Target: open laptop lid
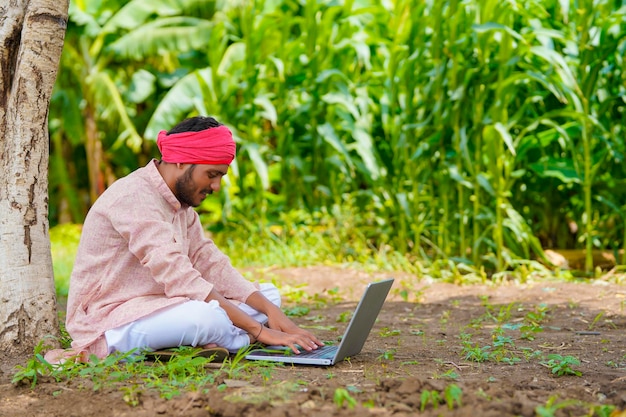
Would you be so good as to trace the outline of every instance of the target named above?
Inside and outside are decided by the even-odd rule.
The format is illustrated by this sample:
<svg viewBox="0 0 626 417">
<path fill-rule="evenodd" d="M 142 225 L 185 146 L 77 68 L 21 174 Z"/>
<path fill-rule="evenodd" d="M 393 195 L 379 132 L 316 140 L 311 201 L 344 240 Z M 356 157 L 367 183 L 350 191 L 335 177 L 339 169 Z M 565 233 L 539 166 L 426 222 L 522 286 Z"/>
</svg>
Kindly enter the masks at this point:
<svg viewBox="0 0 626 417">
<path fill-rule="evenodd" d="M 334 355 L 329 352 L 333 356 L 315 357 L 308 356 L 307 352 L 298 355 L 291 352 L 288 348 L 280 346 L 269 346 L 264 349 L 257 349 L 250 352 L 246 355 L 246 359 L 274 361 L 296 364 L 315 365 L 332 365 L 347 357 L 359 354 L 375 322 L 394 280 L 388 279 L 383 281 L 368 284 L 366 289 L 354 312 L 353 316 L 343 336 L 339 346 L 326 346 L 320 349 L 321 351 L 334 350 Z"/>
<path fill-rule="evenodd" d="M 378 316 L 393 283 L 394 279 L 385 280 L 368 284 L 364 294 L 359 302 L 352 318 L 345 332 L 333 361 L 334 364 L 348 357 L 356 355 L 361 351 Z"/>
</svg>

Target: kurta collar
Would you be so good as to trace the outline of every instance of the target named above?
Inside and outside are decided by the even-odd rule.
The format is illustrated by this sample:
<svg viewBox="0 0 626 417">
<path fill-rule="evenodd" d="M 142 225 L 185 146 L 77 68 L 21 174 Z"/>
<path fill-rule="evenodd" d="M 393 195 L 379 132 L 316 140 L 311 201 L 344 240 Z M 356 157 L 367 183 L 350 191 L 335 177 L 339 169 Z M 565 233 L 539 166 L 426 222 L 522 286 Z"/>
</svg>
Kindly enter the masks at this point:
<svg viewBox="0 0 626 417">
<path fill-rule="evenodd" d="M 176 211 L 180 210 L 182 206 L 178 199 L 175 196 L 161 175 L 157 168 L 158 160 L 152 159 L 146 167 L 150 183 L 154 186 L 172 208 Z"/>
</svg>

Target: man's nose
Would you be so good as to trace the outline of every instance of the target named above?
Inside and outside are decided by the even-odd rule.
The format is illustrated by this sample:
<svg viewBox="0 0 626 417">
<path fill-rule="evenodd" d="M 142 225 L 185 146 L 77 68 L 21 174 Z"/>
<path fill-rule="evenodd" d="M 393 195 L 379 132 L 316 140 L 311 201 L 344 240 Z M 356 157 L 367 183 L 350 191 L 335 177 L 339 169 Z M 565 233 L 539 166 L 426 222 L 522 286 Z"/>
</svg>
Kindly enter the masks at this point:
<svg viewBox="0 0 626 417">
<path fill-rule="evenodd" d="M 210 185 L 213 192 L 217 192 L 220 190 L 221 186 L 221 177 L 220 179 L 216 179 L 212 181 Z"/>
</svg>

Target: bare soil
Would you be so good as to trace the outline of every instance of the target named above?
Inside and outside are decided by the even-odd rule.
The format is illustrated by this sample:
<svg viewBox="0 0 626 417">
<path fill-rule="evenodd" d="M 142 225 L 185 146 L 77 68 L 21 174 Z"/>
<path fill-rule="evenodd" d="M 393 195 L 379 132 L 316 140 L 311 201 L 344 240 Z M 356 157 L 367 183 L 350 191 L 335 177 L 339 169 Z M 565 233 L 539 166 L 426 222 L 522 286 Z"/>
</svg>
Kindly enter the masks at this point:
<svg viewBox="0 0 626 417">
<path fill-rule="evenodd" d="M 268 269 L 247 272 L 263 278 L 276 280 L 286 292 L 286 307 L 304 304 L 310 307 L 310 313 L 293 320 L 312 329 L 324 340 L 337 340 L 345 328 L 346 312 L 352 312 L 367 282 L 392 276 L 397 280 L 362 353 L 332 367 L 282 366 L 274 367 L 268 380 L 253 372 L 241 379 L 220 381 L 222 389 L 215 386 L 186 393 L 167 400 L 149 391 L 142 391 L 137 406 L 127 405 L 119 387 L 105 387 L 96 391 L 71 383 L 43 380 L 34 390 L 28 385 L 11 385 L 12 367 L 15 363 L 25 364 L 27 358 L 4 359 L 0 373 L 0 416 L 189 416 L 350 416 L 354 415 L 399 416 L 584 416 L 626 415 L 626 375 L 625 318 L 626 288 L 613 278 L 577 283 L 539 281 L 523 284 L 511 282 L 483 285 L 453 285 L 396 273 L 369 273 L 348 269 L 320 266 L 308 268 Z M 552 354 L 576 358 L 581 363 L 568 368 L 581 374 L 558 376 L 547 362 Z M 485 362 L 479 362 L 468 357 L 470 347 L 492 354 Z M 536 320 L 534 339 L 523 336 L 532 314 Z"/>
</svg>

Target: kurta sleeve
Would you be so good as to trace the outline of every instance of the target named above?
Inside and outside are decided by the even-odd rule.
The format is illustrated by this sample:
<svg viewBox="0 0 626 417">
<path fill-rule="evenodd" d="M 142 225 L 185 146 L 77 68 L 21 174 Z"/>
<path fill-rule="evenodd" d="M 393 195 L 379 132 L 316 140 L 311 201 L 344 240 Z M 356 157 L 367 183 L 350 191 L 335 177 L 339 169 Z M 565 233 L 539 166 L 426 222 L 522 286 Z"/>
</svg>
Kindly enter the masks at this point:
<svg viewBox="0 0 626 417">
<path fill-rule="evenodd" d="M 245 302 L 253 292 L 258 291 L 259 287 L 242 276 L 232 265 L 229 258 L 222 252 L 217 247 L 212 240 L 206 237 L 198 215 L 195 211 L 191 210 L 188 219 L 188 229 L 190 245 L 189 252 L 189 256 L 195 269 L 199 271 L 206 280 L 213 284 L 215 288 L 220 294 L 229 299 Z"/>
</svg>

